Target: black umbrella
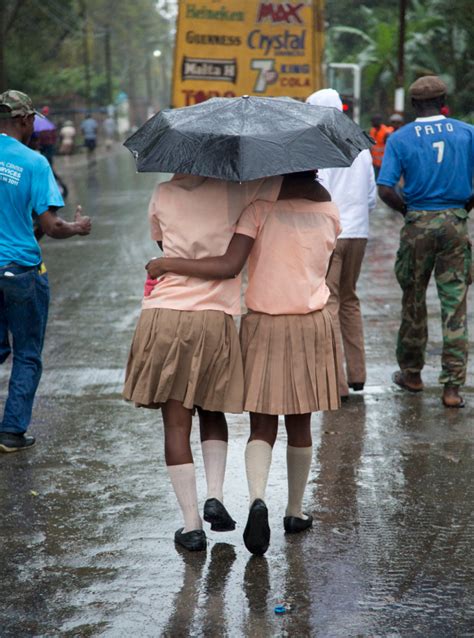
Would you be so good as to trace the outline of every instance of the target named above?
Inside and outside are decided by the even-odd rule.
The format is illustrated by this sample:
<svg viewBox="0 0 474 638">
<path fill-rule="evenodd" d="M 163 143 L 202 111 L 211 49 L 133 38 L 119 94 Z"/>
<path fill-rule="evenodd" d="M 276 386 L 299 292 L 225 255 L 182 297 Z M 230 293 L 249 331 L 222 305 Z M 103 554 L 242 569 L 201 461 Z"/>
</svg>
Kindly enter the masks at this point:
<svg viewBox="0 0 474 638">
<path fill-rule="evenodd" d="M 372 141 L 352 120 L 335 108 L 309 105 L 289 98 L 243 97 L 237 98 L 214 98 L 194 106 L 164 110 L 152 117 L 123 143 L 135 156 L 138 172 L 160 172 L 192 174 L 235 181 L 247 181 L 264 177 L 321 168 L 349 166 L 362 150 L 370 148 Z"/>
</svg>

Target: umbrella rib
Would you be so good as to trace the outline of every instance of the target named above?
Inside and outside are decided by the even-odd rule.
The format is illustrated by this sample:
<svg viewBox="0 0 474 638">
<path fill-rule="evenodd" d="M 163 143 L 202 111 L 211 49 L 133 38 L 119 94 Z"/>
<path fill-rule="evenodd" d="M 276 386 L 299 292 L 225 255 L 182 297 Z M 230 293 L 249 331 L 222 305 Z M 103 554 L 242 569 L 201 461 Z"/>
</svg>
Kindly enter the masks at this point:
<svg viewBox="0 0 474 638">
<path fill-rule="evenodd" d="M 195 115 L 193 113 L 193 122 L 195 122 L 202 118 L 208 118 L 210 113 L 204 112 L 203 113 L 199 113 Z M 233 105 L 226 103 L 228 104 L 222 104 L 214 109 L 213 113 L 215 113 L 227 108 L 231 107 Z M 184 108 L 190 108 L 188 107 L 181 107 Z M 200 104 L 198 105 L 194 105 L 196 106 L 200 106 Z M 174 128 L 173 124 L 171 128 Z"/>
<path fill-rule="evenodd" d="M 324 129 L 319 129 L 322 135 L 333 145 L 334 149 L 336 149 L 338 153 L 342 158 L 343 160 L 347 160 L 347 158 L 338 146 L 334 144 L 334 142 Z M 353 145 L 359 150 L 357 146 Z"/>
</svg>

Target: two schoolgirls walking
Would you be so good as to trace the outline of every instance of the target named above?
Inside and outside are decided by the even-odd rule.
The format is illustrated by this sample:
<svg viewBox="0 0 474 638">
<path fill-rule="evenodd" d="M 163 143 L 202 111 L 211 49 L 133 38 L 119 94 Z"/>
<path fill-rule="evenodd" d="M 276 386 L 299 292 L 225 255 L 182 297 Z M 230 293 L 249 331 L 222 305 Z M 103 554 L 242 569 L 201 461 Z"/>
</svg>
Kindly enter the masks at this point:
<svg viewBox="0 0 474 638">
<path fill-rule="evenodd" d="M 312 459 L 311 412 L 338 408 L 339 402 L 334 336 L 330 316 L 325 307 L 330 293 L 324 281 L 339 229 L 338 211 L 325 190 L 314 179 L 314 171 L 261 180 L 240 185 L 204 178 L 179 176 L 160 187 L 151 200 L 150 213 L 153 239 L 163 242 L 165 258 L 152 260 L 147 267 L 149 275 L 158 282 L 145 301 L 131 348 L 124 397 L 141 406 L 162 408 L 165 436 L 165 457 L 171 481 L 184 517 L 184 527 L 176 532 L 175 541 L 190 550 L 204 549 L 207 543 L 198 509 L 193 459 L 189 443 L 193 408 L 198 408 L 208 491 L 203 516 L 217 532 L 233 529 L 235 524 L 223 504 L 223 485 L 227 447 L 227 429 L 224 412 L 240 412 L 242 408 L 250 413 L 250 435 L 244 455 L 249 491 L 249 514 L 244 533 L 245 546 L 254 554 L 265 554 L 271 538 L 265 499 L 268 476 L 278 425 L 278 415 L 284 415 L 287 437 L 288 500 L 282 525 L 287 533 L 301 532 L 312 525 L 312 517 L 302 511 L 302 502 Z M 249 280 L 246 296 L 247 314 L 242 318 L 239 344 L 232 316 L 240 313 L 240 272 L 249 255 Z"/>
</svg>

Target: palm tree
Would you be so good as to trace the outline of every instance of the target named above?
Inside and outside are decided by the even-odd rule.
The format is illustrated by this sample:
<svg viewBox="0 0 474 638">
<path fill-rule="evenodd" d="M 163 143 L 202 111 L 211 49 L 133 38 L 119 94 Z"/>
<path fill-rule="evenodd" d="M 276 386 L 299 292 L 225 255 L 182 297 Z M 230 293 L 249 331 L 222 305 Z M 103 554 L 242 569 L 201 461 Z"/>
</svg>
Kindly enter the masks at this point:
<svg viewBox="0 0 474 638">
<path fill-rule="evenodd" d="M 461 106 L 465 103 L 467 113 L 470 107 L 469 97 L 472 93 L 474 78 L 474 64 L 467 51 L 473 40 L 467 21 L 459 18 L 465 14 L 459 6 L 457 19 L 450 14 L 452 2 L 463 5 L 466 0 L 451 0 L 450 4 L 445 0 L 411 0 L 407 14 L 405 51 L 406 87 L 418 76 L 432 74 L 440 75 L 446 83 L 449 91 L 454 97 L 449 100 Z M 358 13 L 362 27 L 344 26 L 332 26 L 328 31 L 327 61 L 359 63 L 363 68 L 362 107 L 365 112 L 377 110 L 386 112 L 392 109 L 392 101 L 396 84 L 398 39 L 398 23 L 396 19 L 388 20 L 386 9 L 361 6 Z"/>
</svg>

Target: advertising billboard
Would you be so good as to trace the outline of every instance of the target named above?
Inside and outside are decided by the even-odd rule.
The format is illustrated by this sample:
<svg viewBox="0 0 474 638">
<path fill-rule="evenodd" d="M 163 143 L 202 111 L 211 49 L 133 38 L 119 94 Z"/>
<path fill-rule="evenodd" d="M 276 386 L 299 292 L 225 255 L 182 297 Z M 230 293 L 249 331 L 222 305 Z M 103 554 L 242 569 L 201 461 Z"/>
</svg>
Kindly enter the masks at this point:
<svg viewBox="0 0 474 638">
<path fill-rule="evenodd" d="M 179 8 L 175 52 L 172 105 L 178 107 L 199 103 L 211 97 L 232 97 L 244 95 L 273 96 L 287 96 L 303 100 L 312 92 L 321 87 L 321 58 L 323 42 L 323 0 L 287 1 L 268 2 L 257 0 L 179 0 Z"/>
</svg>

